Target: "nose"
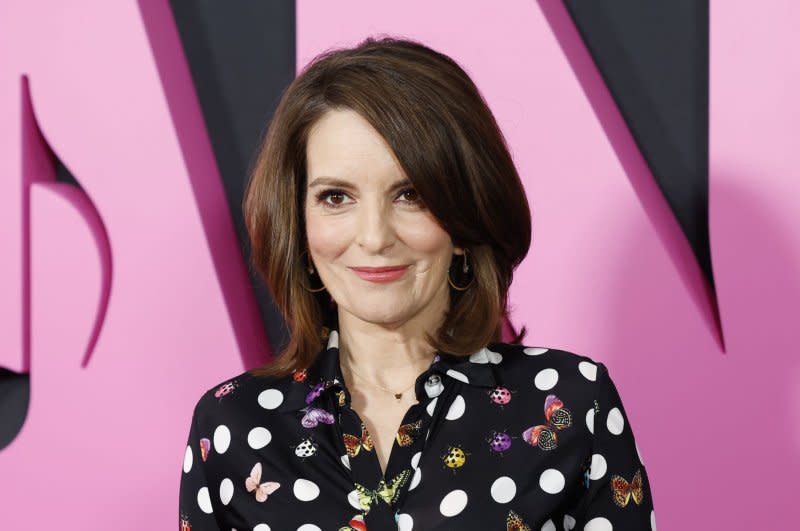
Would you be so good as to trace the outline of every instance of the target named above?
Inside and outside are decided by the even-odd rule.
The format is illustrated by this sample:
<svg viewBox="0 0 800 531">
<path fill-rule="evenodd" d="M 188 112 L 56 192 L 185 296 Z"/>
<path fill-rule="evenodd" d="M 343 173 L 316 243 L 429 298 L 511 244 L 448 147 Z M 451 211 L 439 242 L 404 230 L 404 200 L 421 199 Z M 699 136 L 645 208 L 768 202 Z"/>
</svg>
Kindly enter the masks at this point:
<svg viewBox="0 0 800 531">
<path fill-rule="evenodd" d="M 392 215 L 380 202 L 364 200 L 360 206 L 359 216 L 357 230 L 357 243 L 366 251 L 372 254 L 379 254 L 394 243 L 396 237 Z"/>
</svg>

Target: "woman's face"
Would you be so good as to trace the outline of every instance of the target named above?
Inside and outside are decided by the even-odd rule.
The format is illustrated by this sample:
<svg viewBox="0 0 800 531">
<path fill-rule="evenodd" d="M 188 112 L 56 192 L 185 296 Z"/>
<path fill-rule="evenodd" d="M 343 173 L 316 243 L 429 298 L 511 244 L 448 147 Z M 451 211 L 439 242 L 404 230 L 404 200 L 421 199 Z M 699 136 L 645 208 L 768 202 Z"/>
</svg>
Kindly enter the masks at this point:
<svg viewBox="0 0 800 531">
<path fill-rule="evenodd" d="M 327 112 L 310 130 L 307 147 L 307 185 L 305 207 L 305 219 L 310 259 L 338 308 L 340 322 L 358 320 L 394 328 L 411 322 L 427 330 L 438 324 L 449 304 L 448 270 L 454 250 L 451 239 L 423 204 L 388 146 L 376 130 L 356 112 L 349 110 L 333 110 Z M 381 276 L 358 273 L 357 268 L 380 268 L 400 266 L 399 270 Z"/>
</svg>

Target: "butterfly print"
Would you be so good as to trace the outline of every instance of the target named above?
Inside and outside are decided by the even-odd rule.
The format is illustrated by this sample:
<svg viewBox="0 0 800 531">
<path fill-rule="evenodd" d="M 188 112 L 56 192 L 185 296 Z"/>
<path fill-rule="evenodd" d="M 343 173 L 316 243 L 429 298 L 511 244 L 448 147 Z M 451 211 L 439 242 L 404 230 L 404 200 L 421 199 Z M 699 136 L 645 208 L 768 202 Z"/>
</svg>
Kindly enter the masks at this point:
<svg viewBox="0 0 800 531">
<path fill-rule="evenodd" d="M 277 490 L 281 485 L 277 482 L 269 482 L 261 483 L 262 471 L 262 466 L 260 462 L 257 462 L 252 469 L 250 476 L 246 479 L 245 483 L 247 491 L 251 492 L 255 491 L 255 497 L 258 502 L 263 502 L 267 500 L 269 494 L 271 494 Z"/>
<path fill-rule="evenodd" d="M 180 525 L 180 531 L 191 531 L 191 527 L 188 516 L 181 514 Z"/>
<path fill-rule="evenodd" d="M 307 395 L 305 399 L 306 404 L 309 404 L 319 397 L 322 392 L 325 388 L 325 382 L 321 382 L 316 384 Z"/>
<path fill-rule="evenodd" d="M 334 416 L 329 412 L 323 409 L 309 406 L 300 410 L 305 413 L 301 421 L 302 426 L 306 428 L 312 428 L 317 426 L 321 422 L 327 424 L 333 424 L 335 420 Z"/>
<path fill-rule="evenodd" d="M 590 476 L 591 472 L 591 456 L 588 456 L 581 467 L 582 474 L 581 476 L 583 485 L 586 489 L 590 488 L 590 484 L 591 480 Z"/>
<path fill-rule="evenodd" d="M 539 425 L 526 429 L 523 433 L 523 438 L 529 445 L 536 446 L 543 450 L 551 450 L 557 447 L 557 431 L 565 429 L 572 425 L 572 416 L 569 410 L 565 408 L 563 402 L 558 399 L 556 395 L 551 394 L 546 397 L 544 409 L 547 425 Z"/>
<path fill-rule="evenodd" d="M 297 382 L 302 382 L 306 380 L 307 376 L 307 369 L 295 369 L 293 372 L 293 380 Z"/>
<path fill-rule="evenodd" d="M 422 420 L 420 419 L 413 423 L 401 425 L 396 435 L 396 439 L 399 445 L 403 447 L 413 445 L 413 438 L 421 428 L 422 424 Z"/>
<path fill-rule="evenodd" d="M 370 435 L 367 430 L 365 425 L 362 422 L 362 434 L 360 439 L 353 435 L 345 433 L 343 435 L 343 439 L 347 454 L 351 458 L 357 455 L 362 447 L 367 451 L 372 451 L 374 445 Z"/>
<path fill-rule="evenodd" d="M 379 500 L 382 500 L 389 505 L 393 505 L 399 496 L 401 487 L 408 481 L 410 474 L 410 470 L 406 469 L 399 473 L 388 483 L 383 479 L 380 480 L 376 489 L 371 490 L 358 483 L 355 483 L 359 503 L 365 514 L 369 512 L 371 505 Z"/>
<path fill-rule="evenodd" d="M 615 504 L 622 508 L 626 507 L 632 497 L 636 505 L 640 505 L 642 503 L 644 496 L 643 482 L 641 470 L 637 470 L 630 483 L 622 477 L 618 475 L 612 476 L 610 484 L 613 492 L 613 500 Z"/>
<path fill-rule="evenodd" d="M 201 438 L 199 442 L 201 452 L 201 456 L 203 463 L 207 460 L 211 447 L 211 441 L 207 438 Z"/>
<path fill-rule="evenodd" d="M 531 531 L 531 528 L 523 521 L 519 515 L 510 509 L 507 517 L 506 528 L 507 531 Z"/>
</svg>

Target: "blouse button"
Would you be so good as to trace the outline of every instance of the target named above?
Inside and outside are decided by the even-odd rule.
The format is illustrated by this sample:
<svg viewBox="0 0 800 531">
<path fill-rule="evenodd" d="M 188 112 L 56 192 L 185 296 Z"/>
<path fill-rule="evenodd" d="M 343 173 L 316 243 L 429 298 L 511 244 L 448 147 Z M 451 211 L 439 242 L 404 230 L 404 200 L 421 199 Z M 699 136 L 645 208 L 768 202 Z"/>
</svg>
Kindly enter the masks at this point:
<svg viewBox="0 0 800 531">
<path fill-rule="evenodd" d="M 428 378 L 425 384 L 425 390 L 429 398 L 433 398 L 440 395 L 444 388 L 439 375 L 437 374 L 431 374 Z"/>
</svg>

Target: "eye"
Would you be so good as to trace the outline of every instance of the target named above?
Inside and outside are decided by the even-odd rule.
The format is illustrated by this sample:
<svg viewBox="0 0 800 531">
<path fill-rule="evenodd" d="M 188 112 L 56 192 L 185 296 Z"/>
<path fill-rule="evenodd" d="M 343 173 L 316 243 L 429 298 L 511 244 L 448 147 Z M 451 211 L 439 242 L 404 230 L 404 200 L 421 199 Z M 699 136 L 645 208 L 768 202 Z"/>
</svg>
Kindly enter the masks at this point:
<svg viewBox="0 0 800 531">
<path fill-rule="evenodd" d="M 327 189 L 317 194 L 316 198 L 318 203 L 323 203 L 326 207 L 335 208 L 339 208 L 343 204 L 342 199 L 348 195 L 344 191 L 337 189 Z M 333 201 L 328 201 L 329 198 Z"/>
<path fill-rule="evenodd" d="M 405 188 L 400 192 L 400 196 L 405 198 L 406 202 L 416 205 L 422 205 L 422 201 L 417 191 L 413 188 Z"/>
</svg>

